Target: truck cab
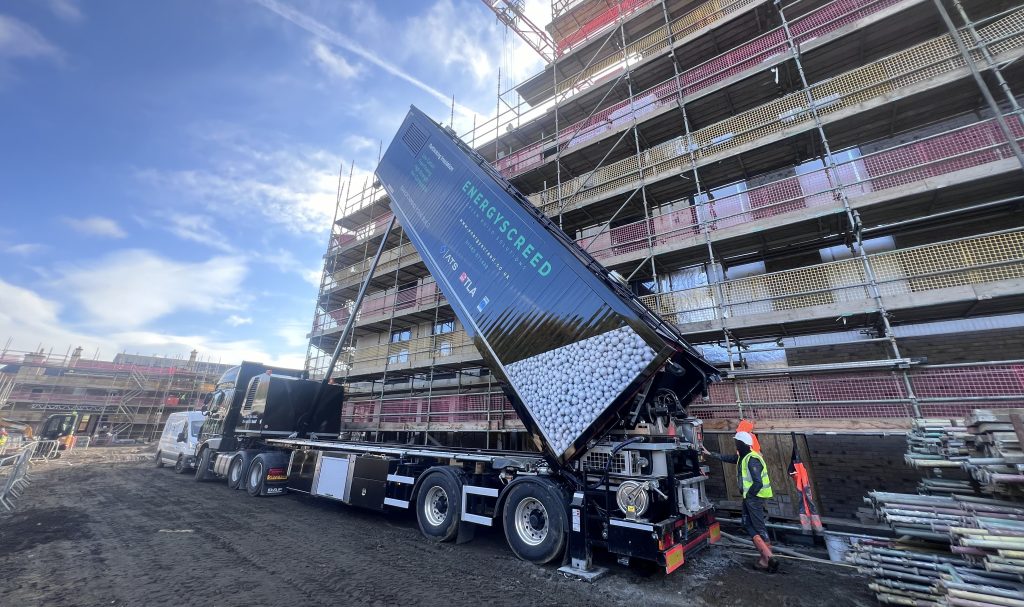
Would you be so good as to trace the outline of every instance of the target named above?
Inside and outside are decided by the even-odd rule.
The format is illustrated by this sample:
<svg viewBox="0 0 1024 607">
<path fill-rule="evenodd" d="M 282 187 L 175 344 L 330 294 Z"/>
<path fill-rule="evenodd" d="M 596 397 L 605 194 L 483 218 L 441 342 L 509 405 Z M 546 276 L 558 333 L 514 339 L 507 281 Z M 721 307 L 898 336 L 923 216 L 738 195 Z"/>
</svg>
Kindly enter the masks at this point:
<svg viewBox="0 0 1024 607">
<path fill-rule="evenodd" d="M 282 438 L 306 431 L 336 436 L 340 429 L 340 408 L 344 388 L 334 385 L 324 386 L 321 394 L 320 381 L 309 380 L 305 371 L 268 366 L 257 362 L 245 361 L 225 372 L 216 384 L 214 391 L 205 397 L 202 412 L 205 416 L 195 451 L 196 481 L 227 473 L 227 467 L 237 458 L 240 475 L 247 472 L 249 463 L 258 454 L 268 450 L 263 441 L 268 438 Z"/>
</svg>

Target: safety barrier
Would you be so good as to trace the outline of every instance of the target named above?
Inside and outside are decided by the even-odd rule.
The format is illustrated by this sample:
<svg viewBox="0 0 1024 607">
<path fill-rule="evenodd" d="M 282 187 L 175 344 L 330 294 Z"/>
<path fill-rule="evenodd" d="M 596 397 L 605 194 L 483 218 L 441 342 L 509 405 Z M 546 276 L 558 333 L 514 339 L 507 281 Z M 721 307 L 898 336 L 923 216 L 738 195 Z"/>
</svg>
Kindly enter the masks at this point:
<svg viewBox="0 0 1024 607">
<path fill-rule="evenodd" d="M 556 51 L 558 55 L 563 55 L 595 36 L 620 19 L 624 19 L 643 8 L 652 4 L 655 0 L 621 0 L 595 16 L 556 43 Z"/>
<path fill-rule="evenodd" d="M 780 59 L 789 54 L 789 45 L 783 28 L 779 27 L 683 72 L 679 75 L 599 111 L 562 129 L 557 138 L 562 153 L 580 146 L 603 134 L 659 109 L 676 103 L 682 97 L 691 97 L 712 86 L 755 67 L 761 70 L 770 69 L 773 59 Z M 835 0 L 792 21 L 790 27 L 794 40 L 806 52 L 825 35 L 870 16 L 900 2 L 902 0 Z M 513 177 L 547 162 L 551 157 L 544 152 L 553 146 L 556 138 L 549 138 L 516 151 L 496 161 L 493 165 L 507 177 Z"/>
<path fill-rule="evenodd" d="M 598 259 L 603 260 L 676 243 L 708 231 L 740 226 L 812 207 L 841 206 L 837 193 L 841 191 L 851 200 L 938 176 L 945 175 L 1014 157 L 1013 153 L 994 119 L 990 119 L 837 163 L 834 170 L 824 167 L 809 171 L 804 167 L 797 167 L 796 174 L 748 188 L 742 181 L 736 188 L 741 191 L 692 206 L 610 229 L 598 235 L 578 239 L 578 243 Z M 1024 143 L 1024 126 L 1019 119 L 1009 119 L 1009 123 L 1019 142 Z"/>
<path fill-rule="evenodd" d="M 836 169 L 792 167 L 795 174 L 748 188 L 741 182 L 734 194 L 716 196 L 713 200 L 607 230 L 597 235 L 581 238 L 576 242 L 598 260 L 618 262 L 667 246 L 677 248 L 685 241 L 700 236 L 703 232 L 744 226 L 808 208 L 842 206 L 835 193 L 841 190 L 851 201 L 929 179 L 1013 158 L 1013 153 L 993 118 L 988 119 L 836 163 Z M 444 298 L 432 280 L 419 285 L 396 292 L 372 294 L 365 299 L 358 321 L 364 323 L 422 310 L 444 303 Z M 313 335 L 320 335 L 346 322 L 350 312 L 346 304 L 326 312 L 319 312 L 314 322 Z M 1024 144 L 1024 126 L 1018 118 L 1007 120 L 1020 143 Z M 702 302 L 701 290 L 682 295 Z"/>
<path fill-rule="evenodd" d="M 522 429 L 521 423 L 505 396 L 499 392 L 423 397 L 348 401 L 343 405 L 342 420 L 343 430 L 412 428 L 413 427 L 434 428 L 470 427 L 486 429 Z"/>
<path fill-rule="evenodd" d="M 457 330 L 446 333 L 373 346 L 366 346 L 356 349 L 349 360 L 351 375 L 384 371 L 407 369 L 430 366 L 434 364 L 450 364 L 463 359 L 479 360 L 479 354 L 472 341 L 464 331 Z"/>
<path fill-rule="evenodd" d="M 672 46 L 672 42 L 696 35 L 700 31 L 716 26 L 737 15 L 744 9 L 760 4 L 764 0 L 736 0 L 729 2 L 722 0 L 709 0 L 670 23 L 668 28 L 659 28 L 629 44 L 624 49 L 605 58 L 591 63 L 586 69 L 559 83 L 555 87 L 556 94 L 562 99 L 582 91 L 625 70 L 628 64 L 634 65 L 649 57 L 665 52 Z"/>
<path fill-rule="evenodd" d="M 388 224 L 393 215 L 389 210 L 381 216 L 361 226 L 354 231 L 336 232 L 332 234 L 330 246 L 327 253 L 329 257 L 337 254 L 346 249 L 364 242 L 369 239 L 383 232 L 383 230 Z"/>
<path fill-rule="evenodd" d="M 40 459 L 45 460 L 54 459 L 58 457 L 60 453 L 60 441 L 56 440 L 41 440 L 32 442 L 32 459 Z"/>
<path fill-rule="evenodd" d="M 698 287 L 644 296 L 640 299 L 652 310 L 685 331 L 688 324 L 723 319 L 738 319 L 753 315 L 826 306 L 828 316 L 835 316 L 835 304 L 852 304 L 861 311 L 872 304 L 874 297 L 861 258 L 854 258 L 795 269 L 747 277 Z M 890 298 L 961 286 L 996 282 L 1024 278 L 1024 231 L 1008 231 L 867 255 L 880 296 Z M 425 367 L 438 364 L 479 360 L 479 354 L 464 331 L 458 331 L 393 343 L 360 347 L 348 355 L 351 375 Z"/>
<path fill-rule="evenodd" d="M 0 458 L 0 473 L 6 472 L 6 476 L 3 480 L 0 489 L 0 504 L 8 511 L 13 511 L 16 499 L 20 498 L 24 489 L 32 480 L 29 470 L 30 462 L 34 452 L 33 446 L 29 443 L 18 454 Z"/>
<path fill-rule="evenodd" d="M 703 419 L 734 419 L 741 416 L 760 420 L 843 419 L 874 418 L 908 420 L 913 417 L 915 403 L 924 417 L 962 417 L 975 408 L 1001 409 L 1016 407 L 1024 398 L 1024 360 L 986 363 L 918 366 L 907 370 L 852 370 L 830 373 L 774 370 L 770 375 L 733 377 L 711 385 L 708 399 L 695 401 L 690 408 L 690 414 Z M 352 400 L 343 404 L 342 427 L 349 430 L 453 429 L 458 430 L 500 429 L 515 430 L 522 426 L 504 395 L 497 391 L 483 393 L 422 397 Z"/>
<path fill-rule="evenodd" d="M 531 201 L 549 215 L 557 214 L 560 210 L 582 205 L 589 200 L 605 196 L 617 190 L 638 185 L 642 174 L 646 179 L 655 180 L 670 175 L 675 176 L 690 167 L 690 156 L 699 165 L 725 152 L 788 132 L 792 133 L 812 128 L 815 114 L 809 109 L 805 91 L 798 91 L 693 132 L 687 142 L 681 137 L 652 147 L 635 156 L 628 157 L 562 183 L 560 187 L 552 187 L 529 196 Z M 940 78 L 963 68 L 966 64 L 950 35 L 943 35 L 811 86 L 810 91 L 816 113 L 826 122 L 841 111 L 867 102 L 881 100 L 912 85 L 925 83 L 937 87 Z M 997 56 L 1024 48 L 1024 8 L 980 29 L 980 36 L 990 41 L 989 48 Z M 965 45 L 974 46 L 966 34 L 960 33 Z M 558 191 L 570 193 L 558 199 Z"/>
<path fill-rule="evenodd" d="M 748 277 L 705 286 L 645 296 L 641 298 L 647 306 L 668 320 L 683 325 L 690 323 L 848 302 L 862 302 L 873 298 L 862 262 L 858 257 L 819 265 Z M 992 282 L 1024 277 L 1024 231 L 1015 231 L 968 238 L 868 255 L 867 258 L 882 297 L 891 297 L 958 286 Z"/>
<path fill-rule="evenodd" d="M 691 413 L 704 419 L 745 417 L 761 419 L 911 418 L 914 414 L 913 405 L 917 404 L 922 416 L 927 418 L 963 417 L 975 408 L 999 409 L 1017 407 L 1024 397 L 1024 360 L 1012 362 L 923 366 L 904 371 L 876 372 L 849 372 L 815 375 L 794 374 L 761 378 L 739 378 L 710 386 L 709 401 L 691 406 Z"/>
</svg>

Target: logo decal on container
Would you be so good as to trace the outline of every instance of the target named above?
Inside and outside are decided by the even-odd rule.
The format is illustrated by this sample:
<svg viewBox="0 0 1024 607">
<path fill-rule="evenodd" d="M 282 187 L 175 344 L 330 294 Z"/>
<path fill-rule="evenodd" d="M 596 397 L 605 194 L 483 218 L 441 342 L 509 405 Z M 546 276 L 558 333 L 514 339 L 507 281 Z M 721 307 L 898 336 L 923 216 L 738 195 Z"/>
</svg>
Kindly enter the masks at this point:
<svg viewBox="0 0 1024 607">
<path fill-rule="evenodd" d="M 482 312 L 485 307 L 489 304 L 489 298 L 485 296 L 481 298 L 481 302 L 477 306 L 477 312 Z"/>
</svg>

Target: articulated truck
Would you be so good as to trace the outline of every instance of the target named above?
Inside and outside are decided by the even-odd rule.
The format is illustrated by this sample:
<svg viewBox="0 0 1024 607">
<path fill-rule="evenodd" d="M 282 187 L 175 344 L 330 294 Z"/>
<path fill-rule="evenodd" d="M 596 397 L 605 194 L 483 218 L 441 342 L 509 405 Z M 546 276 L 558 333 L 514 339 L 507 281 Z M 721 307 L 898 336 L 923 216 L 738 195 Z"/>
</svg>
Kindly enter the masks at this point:
<svg viewBox="0 0 1024 607">
<path fill-rule="evenodd" d="M 329 381 L 368 284 L 364 281 L 325 378 L 317 382 L 301 372 L 245 362 L 227 372 L 203 406 L 207 414 L 196 451 L 196 479 L 225 478 L 229 486 L 259 497 L 297 492 L 376 510 L 413 510 L 423 536 L 438 541 L 468 541 L 478 526 L 501 527 L 515 556 L 542 564 L 563 558 L 563 570 L 586 578 L 597 574 L 591 558 L 598 549 L 627 564 L 630 559 L 653 561 L 670 573 L 718 537 L 718 527 L 704 489 L 706 469 L 701 463 L 702 422 L 687 415 L 687 408 L 720 375 L 674 328 L 648 309 L 624 285 L 566 235 L 459 138 L 413 106 L 375 172 L 388 194 L 393 214 L 416 249 L 525 426 L 535 451 L 488 450 L 342 440 L 341 411 L 345 389 Z"/>
</svg>

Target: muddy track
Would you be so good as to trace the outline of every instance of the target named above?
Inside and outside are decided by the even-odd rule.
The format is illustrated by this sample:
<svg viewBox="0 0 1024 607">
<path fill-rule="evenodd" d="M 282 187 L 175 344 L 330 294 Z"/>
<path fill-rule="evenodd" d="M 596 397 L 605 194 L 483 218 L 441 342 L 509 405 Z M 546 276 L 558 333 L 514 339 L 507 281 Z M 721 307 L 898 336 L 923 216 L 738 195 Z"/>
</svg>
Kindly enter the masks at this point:
<svg viewBox="0 0 1024 607">
<path fill-rule="evenodd" d="M 539 567 L 515 559 L 499 530 L 482 529 L 470 544 L 432 544 L 421 536 L 409 513 L 379 514 L 297 495 L 256 499 L 217 482 L 195 483 L 191 477 L 143 463 L 97 463 L 52 467 L 39 473 L 14 515 L 0 515 L 0 570 L 5 573 L 2 604 L 63 606 L 254 605 L 638 605 L 725 605 L 774 604 L 801 607 L 874 605 L 863 580 L 843 570 L 788 562 L 786 575 L 769 576 L 750 572 L 745 558 L 716 547 L 669 576 L 641 567 L 622 568 L 606 558 L 600 561 L 613 572 L 593 585 L 564 578 L 553 566 Z"/>
</svg>

